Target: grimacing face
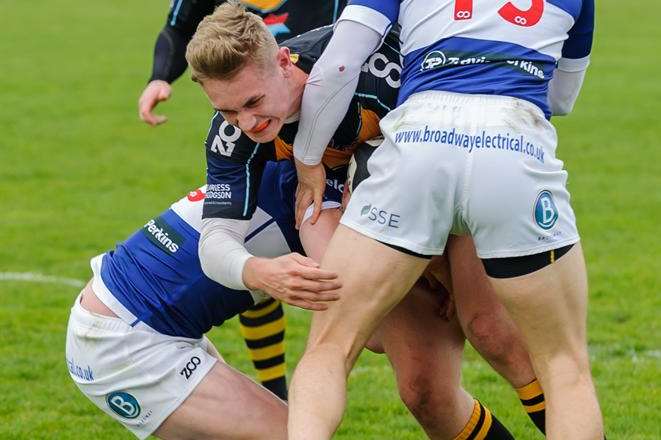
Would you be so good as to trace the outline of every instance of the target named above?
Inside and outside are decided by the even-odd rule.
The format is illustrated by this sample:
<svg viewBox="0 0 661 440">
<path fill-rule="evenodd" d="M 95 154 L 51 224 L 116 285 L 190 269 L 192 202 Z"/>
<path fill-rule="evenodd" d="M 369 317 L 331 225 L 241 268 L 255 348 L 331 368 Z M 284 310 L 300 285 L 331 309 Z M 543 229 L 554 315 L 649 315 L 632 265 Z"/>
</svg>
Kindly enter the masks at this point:
<svg viewBox="0 0 661 440">
<path fill-rule="evenodd" d="M 202 87 L 213 106 L 231 124 L 238 127 L 251 139 L 256 142 L 263 143 L 272 141 L 278 134 L 287 118 L 298 110 L 295 103 L 301 100 L 294 95 L 289 79 L 291 75 L 291 68 L 294 67 L 289 60 L 289 51 L 281 47 L 274 62 L 268 66 L 259 66 L 254 63 L 250 62 L 231 79 L 227 80 L 210 79 L 203 82 Z"/>
</svg>

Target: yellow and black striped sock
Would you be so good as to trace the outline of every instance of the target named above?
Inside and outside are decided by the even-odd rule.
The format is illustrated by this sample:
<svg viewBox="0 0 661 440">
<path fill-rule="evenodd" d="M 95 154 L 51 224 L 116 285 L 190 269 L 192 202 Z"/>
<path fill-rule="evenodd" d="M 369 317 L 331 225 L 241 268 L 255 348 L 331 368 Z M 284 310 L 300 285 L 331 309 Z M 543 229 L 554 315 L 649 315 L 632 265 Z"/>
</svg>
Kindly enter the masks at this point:
<svg viewBox="0 0 661 440">
<path fill-rule="evenodd" d="M 488 409 L 482 405 L 479 401 L 475 400 L 472 414 L 468 422 L 465 426 L 462 431 L 454 440 L 515 440 L 511 434 Z"/>
<path fill-rule="evenodd" d="M 544 434 L 545 432 L 545 401 L 543 391 L 537 379 L 521 388 L 517 388 L 516 391 L 523 406 L 529 417 L 540 431 Z"/>
<path fill-rule="evenodd" d="M 282 304 L 278 300 L 271 299 L 256 305 L 240 315 L 240 330 L 249 350 L 251 359 L 257 372 L 257 378 L 264 386 L 283 400 L 287 400 L 286 371 L 284 338 L 286 321 L 284 316 Z"/>
</svg>

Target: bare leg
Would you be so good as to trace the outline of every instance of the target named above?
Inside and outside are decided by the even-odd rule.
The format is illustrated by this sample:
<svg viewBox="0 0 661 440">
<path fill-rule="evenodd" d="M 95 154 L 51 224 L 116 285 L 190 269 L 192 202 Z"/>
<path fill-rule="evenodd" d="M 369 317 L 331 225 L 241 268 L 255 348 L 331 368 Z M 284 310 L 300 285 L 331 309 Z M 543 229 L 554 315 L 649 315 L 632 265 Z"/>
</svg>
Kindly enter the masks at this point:
<svg viewBox="0 0 661 440">
<path fill-rule="evenodd" d="M 322 261 L 322 267 L 340 273 L 343 284 L 338 301 L 331 304 L 328 310 L 314 313 L 306 351 L 295 372 L 290 391 L 289 439 L 304 440 L 328 439 L 332 436 L 341 420 L 346 400 L 346 378 L 363 346 L 381 320 L 409 290 L 425 268 L 427 260 L 407 255 L 368 238 L 340 224 L 333 237 Z"/>
<path fill-rule="evenodd" d="M 587 304 L 587 279 L 581 246 L 578 242 L 569 252 L 554 263 L 528 275 L 506 279 L 490 278 L 498 295 L 522 333 L 535 370 L 543 388 L 547 404 L 546 427 L 548 439 L 594 440 L 603 438 L 602 419 L 591 376 L 587 347 L 586 326 Z"/>
<path fill-rule="evenodd" d="M 386 353 L 395 371 L 400 397 L 431 439 L 451 439 L 464 427 L 471 415 L 474 404 L 473 398 L 461 388 L 461 361 L 464 343 L 464 336 L 456 320 L 449 322 L 443 320 L 437 310 L 439 306 L 438 294 L 432 293 L 419 282 L 394 309 L 389 313 L 370 339 L 371 349 L 377 352 Z M 315 226 L 306 221 L 301 228 L 300 235 L 308 256 L 319 261 L 324 253 L 341 216 L 340 210 L 324 210 Z M 434 344 L 422 343 L 424 335 L 433 335 Z"/>
<path fill-rule="evenodd" d="M 464 333 L 471 344 L 492 367 L 515 388 L 520 388 L 532 382 L 536 377 L 520 332 L 498 298 L 477 255 L 471 238 L 466 236 L 450 236 L 447 246 L 447 254 L 450 264 L 453 293 L 457 314 Z"/>
<path fill-rule="evenodd" d="M 223 362 L 217 362 L 211 370 L 188 398 L 163 422 L 153 435 L 165 440 L 243 439 L 286 439 L 286 430 L 287 408 L 285 403 L 261 386 L 255 383 Z M 246 424 L 246 417 L 250 418 Z"/>
<path fill-rule="evenodd" d="M 326 209 L 321 211 L 320 215 L 316 223 L 313 226 L 308 219 L 301 226 L 299 232 L 300 239 L 307 256 L 318 262 L 321 261 L 330 240 L 339 223 L 342 213 L 339 209 Z"/>
<path fill-rule="evenodd" d="M 368 348 L 374 347 L 385 351 L 395 371 L 400 397 L 431 439 L 438 440 L 454 438 L 464 427 L 471 416 L 475 401 L 461 386 L 461 362 L 464 343 L 464 336 L 455 318 L 448 322 L 439 316 L 439 294 L 433 293 L 424 287 L 422 283 L 417 283 L 401 302 L 387 315 L 370 340 Z"/>
</svg>

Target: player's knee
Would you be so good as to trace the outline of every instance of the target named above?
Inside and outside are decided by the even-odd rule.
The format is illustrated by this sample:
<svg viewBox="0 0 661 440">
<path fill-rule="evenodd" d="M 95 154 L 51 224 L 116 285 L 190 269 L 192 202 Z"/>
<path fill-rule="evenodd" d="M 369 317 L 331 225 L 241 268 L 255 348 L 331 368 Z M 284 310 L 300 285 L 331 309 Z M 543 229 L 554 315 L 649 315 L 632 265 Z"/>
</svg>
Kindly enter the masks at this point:
<svg viewBox="0 0 661 440">
<path fill-rule="evenodd" d="M 580 350 L 570 350 L 568 349 L 536 361 L 536 363 L 540 370 L 540 375 L 550 377 L 554 382 L 562 384 L 566 386 L 577 386 L 586 381 L 591 381 L 591 376 L 587 352 L 583 352 Z"/>
<path fill-rule="evenodd" d="M 512 348 L 519 345 L 519 340 L 511 329 L 504 323 L 499 321 L 492 316 L 485 313 L 479 313 L 472 316 L 466 327 L 466 335 L 472 345 L 483 355 L 490 358 L 490 360 L 503 362 L 508 360 L 513 351 Z"/>
<path fill-rule="evenodd" d="M 424 374 L 424 371 L 418 371 L 403 377 L 398 375 L 398 388 L 401 400 L 415 417 L 419 420 L 425 420 L 442 416 L 443 408 L 447 406 L 448 399 L 453 391 L 455 387 L 438 380 L 437 374 Z"/>
</svg>

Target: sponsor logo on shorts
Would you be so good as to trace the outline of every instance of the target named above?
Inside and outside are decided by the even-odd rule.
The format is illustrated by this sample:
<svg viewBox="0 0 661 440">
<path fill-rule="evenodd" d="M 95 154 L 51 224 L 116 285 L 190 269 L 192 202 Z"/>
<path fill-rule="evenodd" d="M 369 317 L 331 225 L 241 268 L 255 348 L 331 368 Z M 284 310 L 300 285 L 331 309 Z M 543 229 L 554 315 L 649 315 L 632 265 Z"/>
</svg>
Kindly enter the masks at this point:
<svg viewBox="0 0 661 440">
<path fill-rule="evenodd" d="M 543 190 L 538 194 L 534 208 L 534 218 L 537 225 L 546 230 L 551 229 L 557 222 L 559 215 L 558 210 L 553 199 L 552 193 L 547 190 Z"/>
<path fill-rule="evenodd" d="M 176 253 L 185 240 L 181 235 L 180 235 L 160 217 L 151 220 L 144 225 L 143 232 L 149 241 L 150 241 L 165 252 L 171 254 Z"/>
<path fill-rule="evenodd" d="M 380 225 L 385 225 L 391 228 L 399 228 L 399 225 L 401 216 L 381 209 L 371 204 L 366 204 L 361 210 L 361 216 L 367 216 L 368 220 L 369 220 Z"/>
<path fill-rule="evenodd" d="M 122 391 L 118 391 L 108 394 L 106 397 L 106 401 L 111 410 L 121 417 L 129 419 L 133 419 L 139 416 L 141 411 L 141 408 L 136 398 L 130 394 Z"/>
<path fill-rule="evenodd" d="M 475 134 L 463 133 L 453 128 L 451 130 L 433 129 L 426 125 L 424 129 L 406 130 L 402 130 L 395 133 L 395 143 L 424 143 L 433 142 L 466 149 L 470 154 L 475 150 L 485 149 L 514 151 L 538 160 L 539 162 L 544 163 L 545 156 L 545 152 L 543 148 L 535 144 L 522 135 L 506 133 L 491 133 L 484 130 L 480 133 Z"/>
<path fill-rule="evenodd" d="M 194 356 L 190 358 L 190 359 L 184 366 L 184 367 L 179 373 L 180 375 L 185 377 L 186 380 L 188 380 L 196 369 L 202 362 L 200 358 L 198 356 Z"/>
<path fill-rule="evenodd" d="M 72 360 L 66 359 L 68 369 L 71 374 L 72 375 L 84 380 L 89 381 L 94 381 L 94 373 L 92 369 L 88 364 L 86 368 L 82 367 Z"/>
</svg>

